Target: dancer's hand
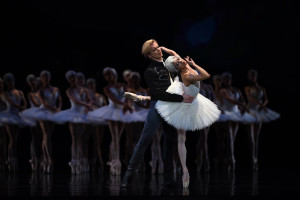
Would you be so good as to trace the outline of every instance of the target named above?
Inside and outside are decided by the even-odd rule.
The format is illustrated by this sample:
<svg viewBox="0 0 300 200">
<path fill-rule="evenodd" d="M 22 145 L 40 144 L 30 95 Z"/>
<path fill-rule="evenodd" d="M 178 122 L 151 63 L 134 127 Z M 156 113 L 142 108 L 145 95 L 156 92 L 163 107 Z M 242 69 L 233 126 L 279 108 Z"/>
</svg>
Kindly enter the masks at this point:
<svg viewBox="0 0 300 200">
<path fill-rule="evenodd" d="M 139 99 L 138 95 L 135 94 L 130 92 L 125 92 L 123 96 L 126 98 L 128 98 L 133 99 L 131 100 L 138 102 L 136 101 L 140 101 L 140 97 Z"/>
<path fill-rule="evenodd" d="M 192 58 L 191 58 L 188 56 L 187 56 L 183 59 L 185 59 L 187 63 L 191 66 L 194 66 L 195 64 L 195 63 Z"/>
<path fill-rule="evenodd" d="M 191 96 L 186 94 L 186 93 L 182 93 L 184 94 L 182 95 L 184 99 L 183 100 L 184 103 L 190 103 L 195 99 Z"/>
<path fill-rule="evenodd" d="M 125 114 L 127 110 L 131 113 L 133 112 L 133 110 L 130 106 L 126 105 L 124 105 L 123 108 L 123 113 Z"/>
</svg>

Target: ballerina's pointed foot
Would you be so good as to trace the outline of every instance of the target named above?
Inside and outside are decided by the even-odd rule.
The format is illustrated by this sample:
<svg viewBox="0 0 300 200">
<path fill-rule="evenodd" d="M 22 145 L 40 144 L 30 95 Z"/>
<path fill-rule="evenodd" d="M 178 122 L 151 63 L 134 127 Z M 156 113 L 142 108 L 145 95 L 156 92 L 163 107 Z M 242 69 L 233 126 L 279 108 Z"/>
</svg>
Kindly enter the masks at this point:
<svg viewBox="0 0 300 200">
<path fill-rule="evenodd" d="M 164 174 L 164 168 L 163 163 L 160 163 L 158 169 L 158 174 Z"/>
<path fill-rule="evenodd" d="M 186 169 L 185 171 L 184 169 L 182 179 L 183 183 L 183 187 L 186 188 L 190 187 L 189 186 L 189 177 L 190 179 L 189 173 Z"/>
</svg>

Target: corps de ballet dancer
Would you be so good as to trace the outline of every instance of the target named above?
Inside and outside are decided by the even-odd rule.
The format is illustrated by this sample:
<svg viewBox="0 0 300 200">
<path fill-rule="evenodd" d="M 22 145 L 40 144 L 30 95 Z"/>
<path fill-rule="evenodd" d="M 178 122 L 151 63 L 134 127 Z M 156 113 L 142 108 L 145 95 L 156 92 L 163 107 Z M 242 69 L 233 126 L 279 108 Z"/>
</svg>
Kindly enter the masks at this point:
<svg viewBox="0 0 300 200">
<path fill-rule="evenodd" d="M 198 138 L 197 137 L 196 152 L 196 157 L 195 162 L 197 167 L 197 171 L 199 172 L 203 169 L 204 172 L 208 172 L 210 169 L 210 164 L 208 150 L 208 134 L 211 128 L 211 126 L 207 126 L 207 127 L 197 131 L 199 133 L 196 133 Z M 199 93 L 210 100 L 215 103 L 215 97 L 214 90 L 211 84 L 209 83 L 205 83 L 204 81 L 200 81 L 200 85 L 201 85 Z"/>
<path fill-rule="evenodd" d="M 15 88 L 15 76 L 11 73 L 6 73 L 3 78 L 6 88 L 3 93 L 3 99 L 6 104 L 6 110 L 0 113 L 0 124 L 4 124 L 7 133 L 9 137 L 9 141 L 7 155 L 7 159 L 6 163 L 10 172 L 14 172 L 18 171 L 19 165 L 18 166 L 17 149 L 19 132 L 21 127 L 34 126 L 34 123 L 30 123 L 23 120 L 20 116 L 20 112 L 27 107 L 27 102 L 22 91 Z"/>
<path fill-rule="evenodd" d="M 53 173 L 53 161 L 52 144 L 51 139 L 55 124 L 52 120 L 53 118 L 53 114 L 59 112 L 62 107 L 62 99 L 59 88 L 51 85 L 51 74 L 48 70 L 44 70 L 40 72 L 40 76 L 42 83 L 42 85 L 39 91 L 39 95 L 41 102 L 41 106 L 36 111 L 32 113 L 32 118 L 38 121 L 42 130 L 43 135 L 42 140 L 42 154 L 41 169 L 43 173 Z"/>
<path fill-rule="evenodd" d="M 133 108 L 129 106 L 125 99 L 123 95 L 126 90 L 126 85 L 117 81 L 118 75 L 115 69 L 110 67 L 103 68 L 103 75 L 107 83 L 107 84 L 104 88 L 104 93 L 108 99 L 109 104 L 107 105 L 89 112 L 87 116 L 89 120 L 102 120 L 104 119 L 108 121 L 109 130 L 111 135 L 111 142 L 109 148 L 109 160 L 108 165 L 110 165 L 110 173 L 114 175 L 120 175 L 122 165 L 120 159 L 120 141 L 121 135 L 124 129 L 124 124 L 126 123 L 137 122 L 142 120 L 140 115 L 135 112 L 132 112 Z"/>
<path fill-rule="evenodd" d="M 123 164 L 127 167 L 129 160 L 131 154 L 132 154 L 134 147 L 134 138 L 137 131 L 135 130 L 138 128 L 136 122 L 131 122 L 133 123 L 125 123 L 124 125 L 124 129 L 126 134 L 125 141 L 125 149 L 123 161 Z M 122 74 L 123 76 L 124 82 L 126 86 L 126 90 L 128 91 L 132 90 L 134 86 L 132 85 L 133 83 L 133 81 L 131 81 L 131 76 L 132 70 L 128 69 L 125 69 Z M 128 104 L 130 104 L 131 107 L 135 106 L 129 99 L 128 101 L 127 100 Z M 136 109 L 135 110 L 136 112 Z"/>
<path fill-rule="evenodd" d="M 71 148 L 71 161 L 68 163 L 71 168 L 71 174 L 78 174 L 82 173 L 83 169 L 83 160 L 82 156 L 83 152 L 83 144 L 82 146 L 85 124 L 89 123 L 86 117 L 87 112 L 92 109 L 91 108 L 89 94 L 85 88 L 79 87 L 77 86 L 76 81 L 77 75 L 75 71 L 71 70 L 66 72 L 65 76 L 70 85 L 70 87 L 66 91 L 67 96 L 70 101 L 71 107 L 68 109 L 62 110 L 52 115 L 52 121 L 58 124 L 68 123 L 72 141 Z"/>
<path fill-rule="evenodd" d="M 189 187 L 189 173 L 186 164 L 186 155 L 187 153 L 185 145 L 186 135 L 186 131 L 191 131 L 200 130 L 213 124 L 219 117 L 220 111 L 217 106 L 211 101 L 199 93 L 200 87 L 200 81 L 209 78 L 210 76 L 205 70 L 198 65 L 189 56 L 183 59 L 174 51 L 163 47 L 159 48 L 170 55 L 165 61 L 165 66 L 169 72 L 175 73 L 179 73 L 183 82 L 179 81 L 179 77 L 177 76 L 167 90 L 168 93 L 182 95 L 184 92 L 194 98 L 194 102 L 190 103 L 158 101 L 155 106 L 158 112 L 164 119 L 168 123 L 177 129 L 178 137 L 178 152 L 182 167 L 183 173 L 182 179 L 183 187 Z M 131 97 L 137 100 L 144 100 L 146 99 L 151 100 L 150 96 L 145 97 L 131 93 L 126 93 L 126 97 Z M 196 70 L 190 67 L 193 66 Z"/>
<path fill-rule="evenodd" d="M 85 123 L 85 126 L 84 131 L 82 135 L 81 142 L 81 148 L 82 152 L 81 156 L 82 162 L 82 172 L 84 172 L 86 173 L 90 171 L 89 151 L 89 149 L 88 144 L 91 137 L 91 133 L 88 128 L 90 123 L 90 120 L 89 123 Z M 90 94 L 87 88 L 86 87 L 86 82 L 84 73 L 80 72 L 77 72 L 76 75 L 76 81 L 77 87 L 81 89 L 82 90 L 86 90 L 88 95 Z M 90 96 L 89 96 L 88 101 L 89 101 L 90 109 L 87 111 L 92 111 L 92 100 Z"/>
<path fill-rule="evenodd" d="M 108 125 L 107 121 L 105 120 L 98 120 L 96 121 L 90 121 L 89 125 L 88 123 L 87 125 L 86 130 L 91 132 L 91 139 L 93 147 L 92 148 L 91 153 L 91 157 L 90 166 L 92 171 L 95 171 L 98 167 L 98 169 L 103 170 L 104 168 L 104 163 L 102 155 L 102 150 L 103 141 L 105 130 Z M 88 91 L 91 98 L 92 104 L 91 102 L 92 110 L 94 110 L 103 106 L 107 105 L 107 101 L 105 96 L 97 91 L 97 87 L 96 80 L 93 78 L 88 78 L 86 82 L 86 87 Z"/>
<path fill-rule="evenodd" d="M 222 87 L 221 85 L 220 93 L 222 97 L 222 104 L 221 106 L 224 112 L 224 114 L 227 118 L 225 126 L 226 127 L 224 140 L 226 141 L 225 146 L 225 151 L 227 154 L 224 161 L 228 172 L 232 172 L 235 171 L 235 167 L 236 161 L 235 162 L 234 144 L 237 133 L 239 127 L 239 123 L 249 125 L 254 122 L 255 122 L 255 118 L 250 115 L 247 111 L 247 108 L 245 100 L 241 92 L 238 88 L 232 86 L 232 74 L 228 72 L 223 72 L 221 75 Z"/>
<path fill-rule="evenodd" d="M 151 165 L 152 171 L 151 169 L 152 174 L 158 173 L 159 174 L 163 174 L 164 170 L 162 156 L 161 145 L 162 131 L 162 127 L 160 127 L 156 133 L 156 134 L 153 139 L 151 145 L 151 160 L 149 163 L 150 167 Z M 135 124 L 139 127 L 136 127 L 138 131 L 135 131 L 135 137 L 133 147 L 131 154 L 132 153 L 135 146 L 141 133 L 145 122 L 149 111 L 150 101 L 134 101 L 134 103 L 135 111 L 139 113 L 143 118 L 143 121 Z M 138 95 L 146 96 L 149 95 L 149 90 L 141 86 L 140 83 L 141 78 L 140 73 L 132 71 L 129 75 L 129 87 L 128 91 L 134 93 Z M 140 162 L 140 166 L 144 164 L 144 159 L 143 158 Z"/>
<path fill-rule="evenodd" d="M 215 148 L 215 152 L 214 165 L 216 169 L 223 168 L 224 161 L 223 161 L 225 157 L 225 136 L 226 136 L 225 132 L 227 129 L 227 122 L 230 118 L 226 115 L 224 114 L 223 105 L 223 98 L 220 92 L 221 86 L 222 86 L 221 75 L 217 74 L 215 74 L 212 79 L 213 81 L 213 87 L 215 97 L 214 102 L 218 107 L 221 112 L 221 113 L 218 120 L 214 123 L 213 127 L 215 131 L 216 137 Z"/>
<path fill-rule="evenodd" d="M 141 121 L 137 122 L 130 123 L 126 123 L 125 128 L 126 133 L 126 137 L 127 137 L 125 146 L 126 148 L 124 159 L 126 166 L 127 167 L 129 160 L 131 154 L 132 154 L 138 140 L 142 131 L 149 109 L 149 101 L 140 102 L 132 101 L 131 99 L 127 99 L 130 106 L 133 107 L 133 112 L 137 112 L 141 117 Z M 135 71 L 131 71 L 128 76 L 129 77 L 124 77 L 127 81 L 127 91 L 142 95 L 148 95 L 148 90 L 142 87 L 140 83 L 141 78 L 140 73 Z M 138 170 L 142 172 L 144 172 L 146 168 L 144 159 L 142 159 L 139 164 Z"/>
<path fill-rule="evenodd" d="M 249 82 L 244 88 L 247 99 L 248 104 L 249 114 L 253 116 L 256 120 L 253 126 L 248 127 L 249 138 L 250 144 L 251 160 L 252 170 L 258 170 L 258 151 L 259 137 L 261 129 L 263 123 L 268 123 L 272 121 L 277 120 L 281 115 L 277 112 L 272 110 L 266 106 L 268 103 L 268 99 L 265 88 L 261 86 L 258 82 L 258 72 L 254 69 L 249 69 L 247 76 Z"/>
<path fill-rule="evenodd" d="M 31 118 L 33 114 L 33 113 L 37 111 L 41 105 L 41 101 L 39 95 L 39 90 L 41 86 L 41 80 L 36 77 L 35 75 L 31 74 L 29 74 L 26 78 L 27 83 L 30 88 L 30 90 L 27 95 L 30 104 L 30 108 L 28 108 L 24 110 L 20 113 L 20 115 L 23 120 L 35 123 L 35 126 L 29 127 L 30 128 L 31 136 L 30 151 L 31 157 L 29 161 L 31 168 L 32 171 L 37 171 L 39 168 L 41 163 L 40 163 L 42 159 L 41 157 L 42 153 L 42 131 L 40 126 L 38 122 L 35 120 Z"/>
</svg>

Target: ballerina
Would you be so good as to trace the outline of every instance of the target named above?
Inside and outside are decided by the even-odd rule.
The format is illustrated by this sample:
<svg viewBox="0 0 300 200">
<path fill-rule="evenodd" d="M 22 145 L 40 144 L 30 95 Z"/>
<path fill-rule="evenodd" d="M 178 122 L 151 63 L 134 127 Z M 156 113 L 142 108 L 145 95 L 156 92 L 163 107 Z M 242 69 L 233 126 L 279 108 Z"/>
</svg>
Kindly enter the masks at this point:
<svg viewBox="0 0 300 200">
<path fill-rule="evenodd" d="M 261 129 L 263 123 L 268 123 L 277 119 L 280 117 L 280 114 L 266 107 L 267 103 L 268 103 L 268 99 L 265 88 L 260 85 L 257 81 L 258 72 L 254 69 L 250 69 L 248 72 L 248 77 L 249 82 L 244 88 L 248 103 L 249 113 L 251 115 L 257 120 L 253 125 L 248 127 L 249 139 L 250 143 L 251 155 L 251 164 L 253 170 L 258 170 L 258 142 L 259 136 Z"/>
<path fill-rule="evenodd" d="M 104 164 L 102 156 L 102 150 L 101 152 L 103 138 L 105 131 L 106 128 L 108 124 L 106 120 L 98 120 L 96 121 L 90 121 L 90 124 L 87 124 L 86 130 L 91 132 L 92 143 L 93 147 L 91 152 L 92 156 L 91 161 L 91 169 L 94 171 L 96 168 L 98 162 L 100 170 L 104 170 Z M 92 110 L 103 107 L 103 106 L 107 105 L 107 101 L 104 95 L 96 91 L 96 80 L 93 78 L 88 78 L 86 82 L 86 86 L 92 101 L 91 106 L 92 106 Z"/>
<path fill-rule="evenodd" d="M 23 110 L 20 114 L 21 118 L 30 122 L 34 122 L 35 126 L 30 127 L 31 137 L 30 150 L 31 154 L 31 158 L 29 161 L 32 171 L 37 171 L 39 166 L 40 166 L 41 156 L 42 146 L 41 148 L 42 142 L 42 132 L 39 124 L 33 119 L 31 117 L 34 112 L 38 110 L 41 104 L 41 101 L 39 97 L 39 90 L 41 85 L 41 81 L 37 79 L 36 75 L 30 74 L 25 78 L 27 83 L 30 88 L 30 90 L 27 95 L 30 104 L 30 108 Z"/>
<path fill-rule="evenodd" d="M 10 172 L 16 172 L 18 169 L 17 148 L 19 132 L 21 127 L 34 126 L 34 123 L 30 123 L 25 121 L 21 118 L 19 114 L 23 110 L 27 107 L 27 102 L 22 91 L 15 88 L 15 79 L 13 73 L 5 73 L 3 80 L 7 87 L 3 94 L 3 99 L 6 104 L 6 110 L 0 113 L 0 123 L 4 124 L 9 137 L 7 161 L 6 163 Z"/>
<path fill-rule="evenodd" d="M 216 105 L 208 99 L 199 93 L 200 85 L 200 81 L 209 78 L 210 76 L 204 69 L 199 66 L 188 56 L 183 59 L 174 51 L 161 46 L 161 49 L 170 55 L 165 61 L 165 65 L 169 72 L 179 72 L 182 80 L 182 82 L 179 81 L 178 75 L 166 91 L 172 94 L 180 94 L 186 93 L 194 98 L 193 103 L 169 102 L 158 100 L 155 106 L 158 112 L 166 121 L 177 129 L 178 137 L 178 151 L 182 167 L 183 173 L 182 179 L 184 188 L 189 186 L 189 173 L 186 164 L 186 156 L 187 152 L 185 147 L 186 131 L 191 131 L 200 130 L 213 124 L 219 117 L 220 111 Z M 143 96 L 132 93 L 125 93 L 126 97 L 132 98 L 137 101 L 142 100 L 150 100 L 151 96 Z M 196 70 L 192 69 L 191 66 L 195 67 Z M 199 71 L 199 74 L 196 72 Z"/>
<path fill-rule="evenodd" d="M 83 158 L 82 156 L 83 152 L 82 147 L 83 149 L 82 143 L 83 133 L 85 128 L 85 124 L 89 123 L 86 117 L 87 110 L 91 110 L 91 107 L 89 103 L 89 96 L 87 90 L 83 88 L 78 87 L 76 83 L 76 78 L 77 74 L 74 70 L 67 71 L 65 76 L 70 85 L 70 87 L 65 91 L 69 99 L 71 104 L 71 108 L 55 113 L 52 117 L 52 121 L 58 124 L 62 124 L 67 123 L 69 124 L 69 128 L 71 135 L 72 140 L 71 151 L 71 161 L 68 163 L 71 168 L 71 174 L 80 174 L 83 170 Z"/>
<path fill-rule="evenodd" d="M 251 125 L 251 123 L 255 122 L 255 118 L 250 115 L 247 111 L 247 108 L 245 100 L 240 90 L 232 85 L 232 77 L 231 73 L 227 72 L 223 72 L 221 76 L 222 83 L 222 87 L 220 90 L 220 94 L 222 97 L 222 108 L 224 112 L 225 116 L 227 116 L 226 125 L 225 138 L 227 142 L 225 144 L 225 152 L 227 152 L 227 155 L 225 155 L 225 164 L 227 164 L 227 169 L 230 173 L 230 171 L 235 171 L 235 166 L 236 160 L 235 162 L 234 144 L 239 127 L 240 123 L 244 124 Z"/>
<path fill-rule="evenodd" d="M 108 84 L 104 88 L 104 93 L 108 98 L 109 104 L 100 108 L 95 109 L 89 112 L 87 116 L 89 120 L 94 121 L 100 120 L 101 122 L 104 119 L 108 121 L 109 128 L 112 140 L 109 148 L 110 150 L 110 162 L 107 164 L 110 165 L 110 173 L 114 175 L 121 175 L 121 167 L 122 165 L 120 159 L 120 140 L 122 132 L 123 132 L 125 123 L 137 122 L 142 120 L 140 115 L 135 112 L 132 112 L 133 108 L 129 106 L 123 97 L 123 95 L 126 90 L 126 85 L 117 81 L 118 75 L 115 69 L 110 67 L 103 68 L 103 75 Z"/>
<path fill-rule="evenodd" d="M 59 88 L 51 85 L 51 74 L 48 70 L 43 70 L 40 74 L 42 85 L 39 91 L 39 95 L 41 102 L 41 106 L 37 110 L 37 111 L 32 114 L 32 118 L 38 121 L 42 130 L 43 134 L 42 145 L 42 157 L 43 159 L 41 163 L 41 168 L 44 173 L 53 173 L 53 163 L 52 144 L 51 139 L 55 124 L 52 120 L 53 118 L 53 114 L 60 111 L 62 106 L 62 100 Z"/>
</svg>

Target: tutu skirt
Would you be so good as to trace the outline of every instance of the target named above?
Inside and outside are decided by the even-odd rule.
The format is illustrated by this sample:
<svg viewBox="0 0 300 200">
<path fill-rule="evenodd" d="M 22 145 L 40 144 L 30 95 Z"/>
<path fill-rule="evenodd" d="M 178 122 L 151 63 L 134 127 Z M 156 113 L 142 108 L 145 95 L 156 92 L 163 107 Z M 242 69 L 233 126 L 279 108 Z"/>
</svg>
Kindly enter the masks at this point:
<svg viewBox="0 0 300 200">
<path fill-rule="evenodd" d="M 249 111 L 250 109 L 250 115 L 254 117 L 255 118 L 257 122 L 261 122 L 266 123 L 273 121 L 279 118 L 280 116 L 280 114 L 268 108 L 265 109 L 267 110 L 261 110 L 259 111 L 255 109 L 251 109 L 250 107 Z"/>
<path fill-rule="evenodd" d="M 89 112 L 87 115 L 87 119 L 95 123 L 98 121 L 109 120 L 114 121 L 118 121 L 126 123 L 137 122 L 141 122 L 143 121 L 143 117 L 139 114 L 137 112 L 133 112 L 131 113 L 128 111 L 127 110 L 124 114 L 121 107 L 107 105 Z"/>
<path fill-rule="evenodd" d="M 225 110 L 224 113 L 224 114 L 227 118 L 227 121 L 233 121 L 243 123 L 245 124 L 252 123 L 256 122 L 256 120 L 253 116 L 246 112 L 242 114 L 240 111 L 229 111 Z"/>
<path fill-rule="evenodd" d="M 13 114 L 9 112 L 5 112 L 5 111 L 0 113 L 0 122 L 3 126 L 5 124 L 16 125 L 21 127 L 30 126 L 34 126 L 37 124 L 33 121 L 29 120 L 28 121 L 21 118 L 20 115 Z"/>
<path fill-rule="evenodd" d="M 67 109 L 56 113 L 52 115 L 52 117 L 51 121 L 58 124 L 71 123 L 83 123 L 88 124 L 89 122 L 86 117 L 87 115 L 83 113 L 80 113 L 76 111 L 71 109 Z"/>
<path fill-rule="evenodd" d="M 199 93 L 196 97 L 192 103 L 174 102 L 158 101 L 155 106 L 159 114 L 164 118 L 166 122 L 173 126 L 177 129 L 181 129 L 186 131 L 190 131 L 199 130 L 211 125 L 218 120 L 221 112 L 218 108 L 217 105 Z"/>
</svg>

